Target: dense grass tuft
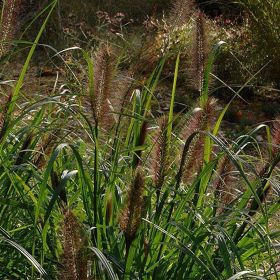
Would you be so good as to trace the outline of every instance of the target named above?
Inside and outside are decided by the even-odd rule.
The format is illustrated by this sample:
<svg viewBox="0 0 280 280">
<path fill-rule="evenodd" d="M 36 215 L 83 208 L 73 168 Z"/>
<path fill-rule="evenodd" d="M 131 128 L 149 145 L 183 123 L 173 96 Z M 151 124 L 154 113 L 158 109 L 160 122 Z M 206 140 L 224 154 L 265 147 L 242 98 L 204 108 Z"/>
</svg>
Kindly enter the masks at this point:
<svg viewBox="0 0 280 280">
<path fill-rule="evenodd" d="M 142 83 L 136 81 L 119 68 L 120 59 L 109 44 L 101 44 L 95 54 L 76 47 L 55 54 L 59 59 L 62 52 L 78 51 L 85 75 L 81 78 L 66 64 L 70 78 L 62 81 L 54 77 L 54 86 L 49 96 L 37 94 L 25 98 L 23 87 L 31 60 L 49 18 L 58 2 L 54 1 L 42 11 L 45 20 L 30 50 L 18 80 L 6 94 L 9 98 L 2 104 L 0 144 L 0 279 L 63 279 L 67 280 L 112 279 L 211 279 L 215 280 L 252 279 L 279 279 L 279 245 L 280 229 L 271 223 L 280 209 L 279 190 L 280 133 L 278 120 L 273 125 L 263 124 L 233 140 L 226 140 L 221 130 L 221 122 L 231 103 L 220 109 L 217 100 L 210 95 L 209 88 L 210 78 L 214 63 L 224 42 L 220 41 L 206 55 L 204 45 L 203 14 L 195 16 L 197 27 L 197 64 L 196 71 L 199 78 L 197 101 L 197 107 L 189 113 L 174 111 L 181 57 L 181 52 L 176 53 L 170 102 L 166 112 L 161 112 L 159 118 L 154 117 L 153 105 L 156 101 L 155 92 L 170 54 L 168 50 L 158 58 L 155 69 Z M 193 1 L 182 1 L 191 5 Z M 257 137 L 260 132 L 263 138 Z"/>
</svg>

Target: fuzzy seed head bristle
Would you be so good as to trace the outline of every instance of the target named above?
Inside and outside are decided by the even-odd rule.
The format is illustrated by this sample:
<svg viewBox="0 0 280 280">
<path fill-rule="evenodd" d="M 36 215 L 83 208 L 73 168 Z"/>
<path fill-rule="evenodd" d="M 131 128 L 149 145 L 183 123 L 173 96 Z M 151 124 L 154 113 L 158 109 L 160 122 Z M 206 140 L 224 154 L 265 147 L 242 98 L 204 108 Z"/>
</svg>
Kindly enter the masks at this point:
<svg viewBox="0 0 280 280">
<path fill-rule="evenodd" d="M 177 27 L 178 28 L 182 26 L 187 23 L 190 19 L 192 15 L 195 11 L 196 9 L 196 5 L 194 0 L 175 0 L 172 6 L 169 19 L 170 22 L 172 27 L 175 28 Z"/>
<path fill-rule="evenodd" d="M 110 101 L 111 101 L 113 109 L 113 111 L 117 113 L 118 114 L 114 114 L 115 122 L 119 121 L 118 120 L 121 116 L 121 114 L 127 107 L 130 104 L 129 101 L 131 97 L 133 85 L 133 77 L 132 73 L 128 72 L 123 72 L 116 76 L 116 77 L 113 83 L 114 95 L 111 95 Z"/>
<path fill-rule="evenodd" d="M 196 34 L 195 38 L 196 36 L 193 59 L 194 57 L 194 66 L 195 76 L 194 74 L 195 80 L 194 78 L 195 85 L 194 83 L 195 89 L 199 92 L 201 92 L 203 87 L 204 74 L 204 70 L 206 61 L 208 54 L 208 49 L 205 31 L 205 22 L 206 20 L 204 14 L 201 12 L 197 12 L 196 17 Z"/>
<path fill-rule="evenodd" d="M 111 48 L 106 45 L 102 45 L 97 52 L 95 57 L 94 78 L 94 91 L 93 95 L 90 100 L 94 119 L 96 123 L 105 124 L 109 122 L 108 117 L 110 120 L 110 113 L 109 100 L 112 88 L 113 78 L 114 80 L 115 61 L 115 57 Z"/>
<path fill-rule="evenodd" d="M 66 208 L 63 212 L 64 219 L 63 222 L 61 234 L 62 237 L 63 253 L 61 261 L 63 267 L 59 274 L 59 279 L 64 280 L 89 280 L 88 271 L 88 258 L 86 250 L 86 240 L 82 230 L 81 224 L 79 223 L 77 218 L 72 211 Z"/>
<path fill-rule="evenodd" d="M 152 169 L 154 182 L 157 190 L 160 191 L 163 185 L 166 174 L 168 162 L 167 147 L 167 137 L 168 117 L 166 116 L 162 116 L 158 121 L 158 129 L 156 134 L 154 138 L 154 149 L 152 157 Z"/>
<path fill-rule="evenodd" d="M 142 171 L 138 168 L 133 182 L 130 187 L 125 207 L 122 211 L 120 216 L 119 223 L 120 228 L 124 233 L 126 241 L 127 249 L 128 250 L 131 244 L 134 239 L 141 222 L 141 218 L 143 205 L 144 178 Z"/>
<path fill-rule="evenodd" d="M 197 110 L 193 113 L 182 132 L 181 136 L 184 141 L 190 137 L 194 132 L 202 131 L 206 131 L 212 127 L 215 122 L 215 119 L 217 111 L 216 104 L 217 104 L 217 100 L 213 98 L 209 98 L 207 102 L 202 110 Z M 186 183 L 190 182 L 195 174 L 202 168 L 203 164 L 204 149 L 205 135 L 203 134 L 198 134 L 194 138 L 190 147 L 184 169 L 183 180 Z"/>
<path fill-rule="evenodd" d="M 280 119 L 278 120 L 276 120 L 273 125 L 272 136 L 272 155 L 275 156 L 280 152 Z"/>
<path fill-rule="evenodd" d="M 0 58 L 8 52 L 9 48 L 8 42 L 13 39 L 16 29 L 17 29 L 18 15 L 20 11 L 21 5 L 21 0 L 7 0 L 3 2 L 2 15 L 1 19 L 2 19 L 1 23 L 0 32 Z"/>
</svg>

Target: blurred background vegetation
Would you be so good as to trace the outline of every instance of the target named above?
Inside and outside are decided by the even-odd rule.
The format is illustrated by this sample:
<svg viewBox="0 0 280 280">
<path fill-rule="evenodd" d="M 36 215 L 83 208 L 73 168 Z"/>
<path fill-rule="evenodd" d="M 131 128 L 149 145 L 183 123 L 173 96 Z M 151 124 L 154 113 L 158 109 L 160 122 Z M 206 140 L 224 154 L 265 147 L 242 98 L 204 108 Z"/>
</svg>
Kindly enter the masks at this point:
<svg viewBox="0 0 280 280">
<path fill-rule="evenodd" d="M 137 0 L 108 0 L 104 1 L 78 0 L 60 0 L 40 41 L 56 49 L 61 50 L 75 46 L 94 51 L 101 42 L 109 42 L 114 45 L 121 55 L 120 65 L 122 69 L 134 72 L 140 80 L 143 74 L 151 72 L 157 62 L 162 50 L 163 41 L 167 39 L 172 41 L 173 52 L 166 63 L 171 67 L 164 70 L 167 78 L 163 81 L 168 85 L 168 73 L 172 71 L 177 51 L 180 49 L 183 54 L 185 67 L 181 71 L 178 82 L 183 96 L 177 95 L 178 103 L 188 103 L 193 94 L 190 85 L 191 74 L 186 70 L 192 67 L 193 37 L 190 25 L 174 32 L 166 30 L 166 21 L 172 9 L 172 1 L 162 0 L 141 1 Z M 279 99 L 280 81 L 280 31 L 278 26 L 280 21 L 280 1 L 242 0 L 197 0 L 196 2 L 207 18 L 207 39 L 210 46 L 221 39 L 228 44 L 216 63 L 215 76 L 212 91 L 221 99 L 228 101 L 232 95 L 229 86 L 235 89 L 241 88 L 240 94 L 247 101 L 262 102 L 255 106 L 270 117 L 279 114 L 275 101 Z M 23 30 L 50 1 L 23 0 L 21 24 Z M 32 40 L 40 27 L 43 19 L 39 17 L 26 32 L 23 38 L 27 40 Z M 45 62 L 46 58 L 52 57 L 53 51 L 46 47 L 42 47 L 35 57 L 35 63 Z M 66 59 L 75 66 L 77 58 L 70 53 Z M 268 111 L 262 101 L 270 102 L 273 109 Z M 159 91 L 159 96 L 166 90 L 163 83 Z M 184 94 L 187 89 L 189 94 Z"/>
</svg>

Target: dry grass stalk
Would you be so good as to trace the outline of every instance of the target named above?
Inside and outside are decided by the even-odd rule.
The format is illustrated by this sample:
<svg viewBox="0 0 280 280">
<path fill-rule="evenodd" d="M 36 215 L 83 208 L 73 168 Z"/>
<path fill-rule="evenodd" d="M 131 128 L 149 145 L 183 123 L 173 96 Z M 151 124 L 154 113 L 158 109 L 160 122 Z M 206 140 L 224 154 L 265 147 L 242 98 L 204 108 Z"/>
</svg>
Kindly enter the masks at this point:
<svg viewBox="0 0 280 280">
<path fill-rule="evenodd" d="M 126 243 L 126 251 L 128 255 L 131 244 L 135 238 L 139 227 L 141 223 L 141 219 L 143 207 L 143 203 L 144 199 L 143 200 L 144 184 L 144 176 L 141 170 L 138 168 L 133 182 L 130 187 L 125 207 L 122 211 L 120 216 L 119 223 L 120 228 L 123 232 L 125 237 Z"/>
</svg>

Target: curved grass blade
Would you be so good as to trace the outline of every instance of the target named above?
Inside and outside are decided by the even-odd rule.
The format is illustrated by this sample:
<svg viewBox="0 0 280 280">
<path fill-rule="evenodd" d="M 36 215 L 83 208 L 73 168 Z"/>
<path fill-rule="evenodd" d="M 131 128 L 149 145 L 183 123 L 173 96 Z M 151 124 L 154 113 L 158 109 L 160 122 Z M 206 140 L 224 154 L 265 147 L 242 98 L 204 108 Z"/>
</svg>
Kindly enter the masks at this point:
<svg viewBox="0 0 280 280">
<path fill-rule="evenodd" d="M 205 68 L 203 82 L 203 86 L 200 98 L 200 106 L 203 108 L 206 103 L 208 99 L 209 86 L 211 70 L 212 70 L 214 62 L 220 49 L 225 43 L 224 41 L 220 41 L 216 44 L 215 44 L 208 58 Z"/>
<path fill-rule="evenodd" d="M 241 271 L 243 272 L 239 272 L 234 275 L 226 280 L 233 280 L 242 279 L 239 277 L 245 276 L 246 274 L 246 278 L 250 278 L 254 279 L 265 280 L 265 278 L 255 275 L 252 274 L 252 271 Z"/>
<path fill-rule="evenodd" d="M 175 69 L 174 74 L 174 78 L 172 90 L 170 106 L 168 119 L 167 136 L 167 153 L 168 155 L 168 151 L 171 141 L 172 128 L 173 120 L 173 115 L 175 98 L 176 88 L 178 76 L 179 67 L 180 57 L 180 53 L 178 53 L 176 61 Z"/>
<path fill-rule="evenodd" d="M 46 197 L 47 185 L 49 177 L 55 161 L 63 149 L 69 145 L 67 144 L 60 144 L 55 150 L 52 155 L 45 170 L 42 183 L 40 187 L 40 191 L 36 209 L 35 214 L 35 225 L 38 220 L 42 204 Z"/>
<path fill-rule="evenodd" d="M 46 8 L 50 8 L 50 10 L 41 27 L 37 35 L 29 52 L 26 60 L 21 71 L 20 75 L 18 80 L 10 103 L 9 102 L 8 111 L 8 116 L 10 116 L 13 111 L 15 106 L 15 102 L 16 102 L 19 96 L 20 91 L 23 84 L 24 79 L 32 57 L 38 44 L 41 37 L 46 27 L 48 21 L 57 3 L 57 0 L 55 0 Z"/>
<path fill-rule="evenodd" d="M 65 189 L 67 182 L 78 173 L 77 169 L 66 174 L 61 181 L 54 191 L 53 194 L 53 195 L 47 208 L 44 218 L 44 223 L 45 225 L 47 221 L 53 208 L 55 203 L 59 196 L 59 195 L 63 189 Z"/>
<path fill-rule="evenodd" d="M 2 235 L 0 238 L 1 239 L 8 244 L 13 247 L 17 250 L 28 259 L 28 260 L 36 269 L 44 279 L 50 279 L 47 273 L 43 268 L 30 253 L 27 252 L 21 245 L 14 241 L 10 235 L 4 229 L 0 227 L 0 234 Z"/>
<path fill-rule="evenodd" d="M 105 256 L 98 248 L 94 247 L 90 247 L 89 249 L 94 252 L 94 253 L 100 261 L 106 270 L 108 274 L 109 278 L 109 279 L 113 280 L 117 280 L 119 279 L 113 270 L 109 262 Z"/>
<path fill-rule="evenodd" d="M 174 245 L 173 243 L 173 245 L 178 247 L 179 249 L 184 251 L 196 261 L 205 271 L 211 279 L 215 280 L 222 279 L 217 275 L 213 274 L 211 270 L 209 268 L 201 259 L 197 257 L 195 253 L 186 246 L 179 241 L 176 237 L 165 230 L 157 225 L 148 220 L 143 218 L 143 220 L 150 224 L 170 238 L 176 242 Z"/>
</svg>

